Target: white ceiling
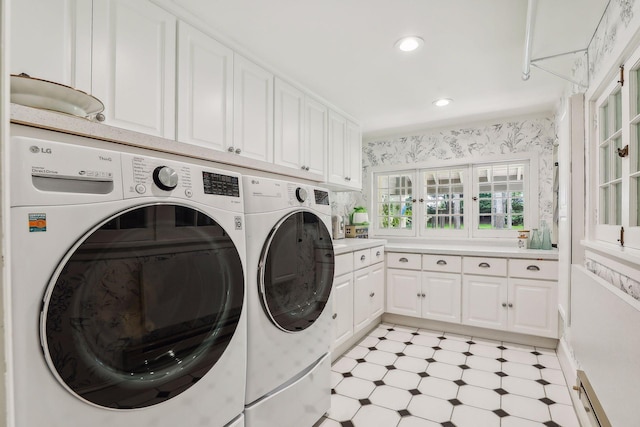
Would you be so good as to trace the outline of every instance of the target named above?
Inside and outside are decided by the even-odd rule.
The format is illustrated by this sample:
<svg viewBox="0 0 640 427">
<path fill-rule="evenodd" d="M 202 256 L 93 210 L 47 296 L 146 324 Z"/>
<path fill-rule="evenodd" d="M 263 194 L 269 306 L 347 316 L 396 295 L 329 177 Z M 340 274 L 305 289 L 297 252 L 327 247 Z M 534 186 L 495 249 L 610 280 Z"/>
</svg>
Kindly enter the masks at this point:
<svg viewBox="0 0 640 427">
<path fill-rule="evenodd" d="M 187 0 L 172 0 L 216 31 L 264 62 L 328 100 L 360 121 L 365 135 L 369 137 L 473 120 L 552 110 L 567 82 L 533 67 L 529 81 L 521 80 L 525 38 L 527 0 Z M 532 55 L 534 59 L 587 47 L 609 0 L 538 0 Z M 410 54 L 394 50 L 393 44 L 404 35 L 418 35 L 426 41 L 422 49 Z M 441 109 L 431 104 L 439 97 L 453 98 L 455 103 Z M 569 75 L 569 69 L 553 69 Z"/>
</svg>

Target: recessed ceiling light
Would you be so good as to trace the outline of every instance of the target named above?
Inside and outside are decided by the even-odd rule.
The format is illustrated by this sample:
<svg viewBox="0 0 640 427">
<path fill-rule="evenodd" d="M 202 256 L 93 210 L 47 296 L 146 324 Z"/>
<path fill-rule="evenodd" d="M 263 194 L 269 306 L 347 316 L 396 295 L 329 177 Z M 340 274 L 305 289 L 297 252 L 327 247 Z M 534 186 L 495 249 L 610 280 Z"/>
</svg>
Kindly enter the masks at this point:
<svg viewBox="0 0 640 427">
<path fill-rule="evenodd" d="M 416 50 L 424 44 L 424 40 L 417 36 L 410 36 L 399 39 L 394 46 L 400 50 L 404 52 L 410 52 Z"/>
<path fill-rule="evenodd" d="M 439 107 L 443 107 L 449 105 L 454 100 L 447 98 L 442 98 L 433 102 L 433 104 Z"/>
</svg>

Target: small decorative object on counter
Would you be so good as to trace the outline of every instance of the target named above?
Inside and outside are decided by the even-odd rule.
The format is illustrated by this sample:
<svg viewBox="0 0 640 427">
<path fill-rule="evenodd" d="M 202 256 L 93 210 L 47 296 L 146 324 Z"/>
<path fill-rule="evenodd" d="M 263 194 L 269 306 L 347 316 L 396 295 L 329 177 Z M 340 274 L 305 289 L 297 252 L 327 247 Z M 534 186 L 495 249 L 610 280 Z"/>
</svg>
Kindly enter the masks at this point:
<svg viewBox="0 0 640 427">
<path fill-rule="evenodd" d="M 542 243 L 540 233 L 538 229 L 533 229 L 532 232 L 530 244 L 529 248 L 532 249 L 541 249 L 542 245 Z"/>
<path fill-rule="evenodd" d="M 346 233 L 345 233 L 347 238 L 368 238 L 368 226 L 366 225 L 349 225 L 345 227 Z"/>
<path fill-rule="evenodd" d="M 359 206 L 358 207 L 354 207 L 354 210 L 351 217 L 351 221 L 350 221 L 352 225 L 368 225 L 369 221 L 368 216 L 368 214 L 365 207 Z"/>
<path fill-rule="evenodd" d="M 542 236 L 541 249 L 548 250 L 552 249 L 552 245 L 551 241 L 550 230 L 546 222 L 547 221 L 542 221 Z"/>
<path fill-rule="evenodd" d="M 529 237 L 530 231 L 528 230 L 520 230 L 518 236 L 518 248 L 521 249 L 525 249 L 529 248 Z"/>
</svg>

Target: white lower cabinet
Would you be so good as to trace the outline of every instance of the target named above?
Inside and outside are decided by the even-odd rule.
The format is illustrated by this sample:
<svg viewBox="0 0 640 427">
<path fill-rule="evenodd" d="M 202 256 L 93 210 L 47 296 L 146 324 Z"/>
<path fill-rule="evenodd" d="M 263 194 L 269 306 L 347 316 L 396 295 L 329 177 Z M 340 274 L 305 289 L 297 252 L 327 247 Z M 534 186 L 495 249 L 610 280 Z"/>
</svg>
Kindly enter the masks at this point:
<svg viewBox="0 0 640 427">
<path fill-rule="evenodd" d="M 333 338 L 334 347 L 343 343 L 353 336 L 354 330 L 353 326 L 354 322 L 353 318 L 354 314 L 354 298 L 353 273 L 349 273 L 335 278 L 333 288 L 333 321 L 334 340 Z"/>
<path fill-rule="evenodd" d="M 354 294 L 353 317 L 353 323 L 354 333 L 358 332 L 368 325 L 374 318 L 382 314 L 384 307 L 384 263 L 379 263 L 372 266 L 354 272 Z"/>
<path fill-rule="evenodd" d="M 416 317 L 420 317 L 420 302 L 418 296 L 421 292 L 421 272 L 413 270 L 395 269 L 388 268 L 387 271 L 387 294 L 386 311 L 390 313 Z"/>
<path fill-rule="evenodd" d="M 507 321 L 507 279 L 503 277 L 465 275 L 463 279 L 462 302 L 462 323 L 469 325 L 494 329 L 506 329 Z"/>
</svg>

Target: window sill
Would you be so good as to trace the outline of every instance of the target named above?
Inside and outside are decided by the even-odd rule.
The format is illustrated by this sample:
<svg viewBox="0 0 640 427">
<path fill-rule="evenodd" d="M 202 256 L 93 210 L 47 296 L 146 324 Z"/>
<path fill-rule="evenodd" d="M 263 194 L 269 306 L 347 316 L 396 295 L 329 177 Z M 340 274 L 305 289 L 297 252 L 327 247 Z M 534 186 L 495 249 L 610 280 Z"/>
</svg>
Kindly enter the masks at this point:
<svg viewBox="0 0 640 427">
<path fill-rule="evenodd" d="M 580 243 L 585 248 L 593 251 L 606 258 L 618 261 L 622 261 L 637 269 L 640 268 L 640 250 L 632 248 L 625 247 L 615 244 L 606 243 L 598 241 L 585 240 L 581 240 Z"/>
</svg>

